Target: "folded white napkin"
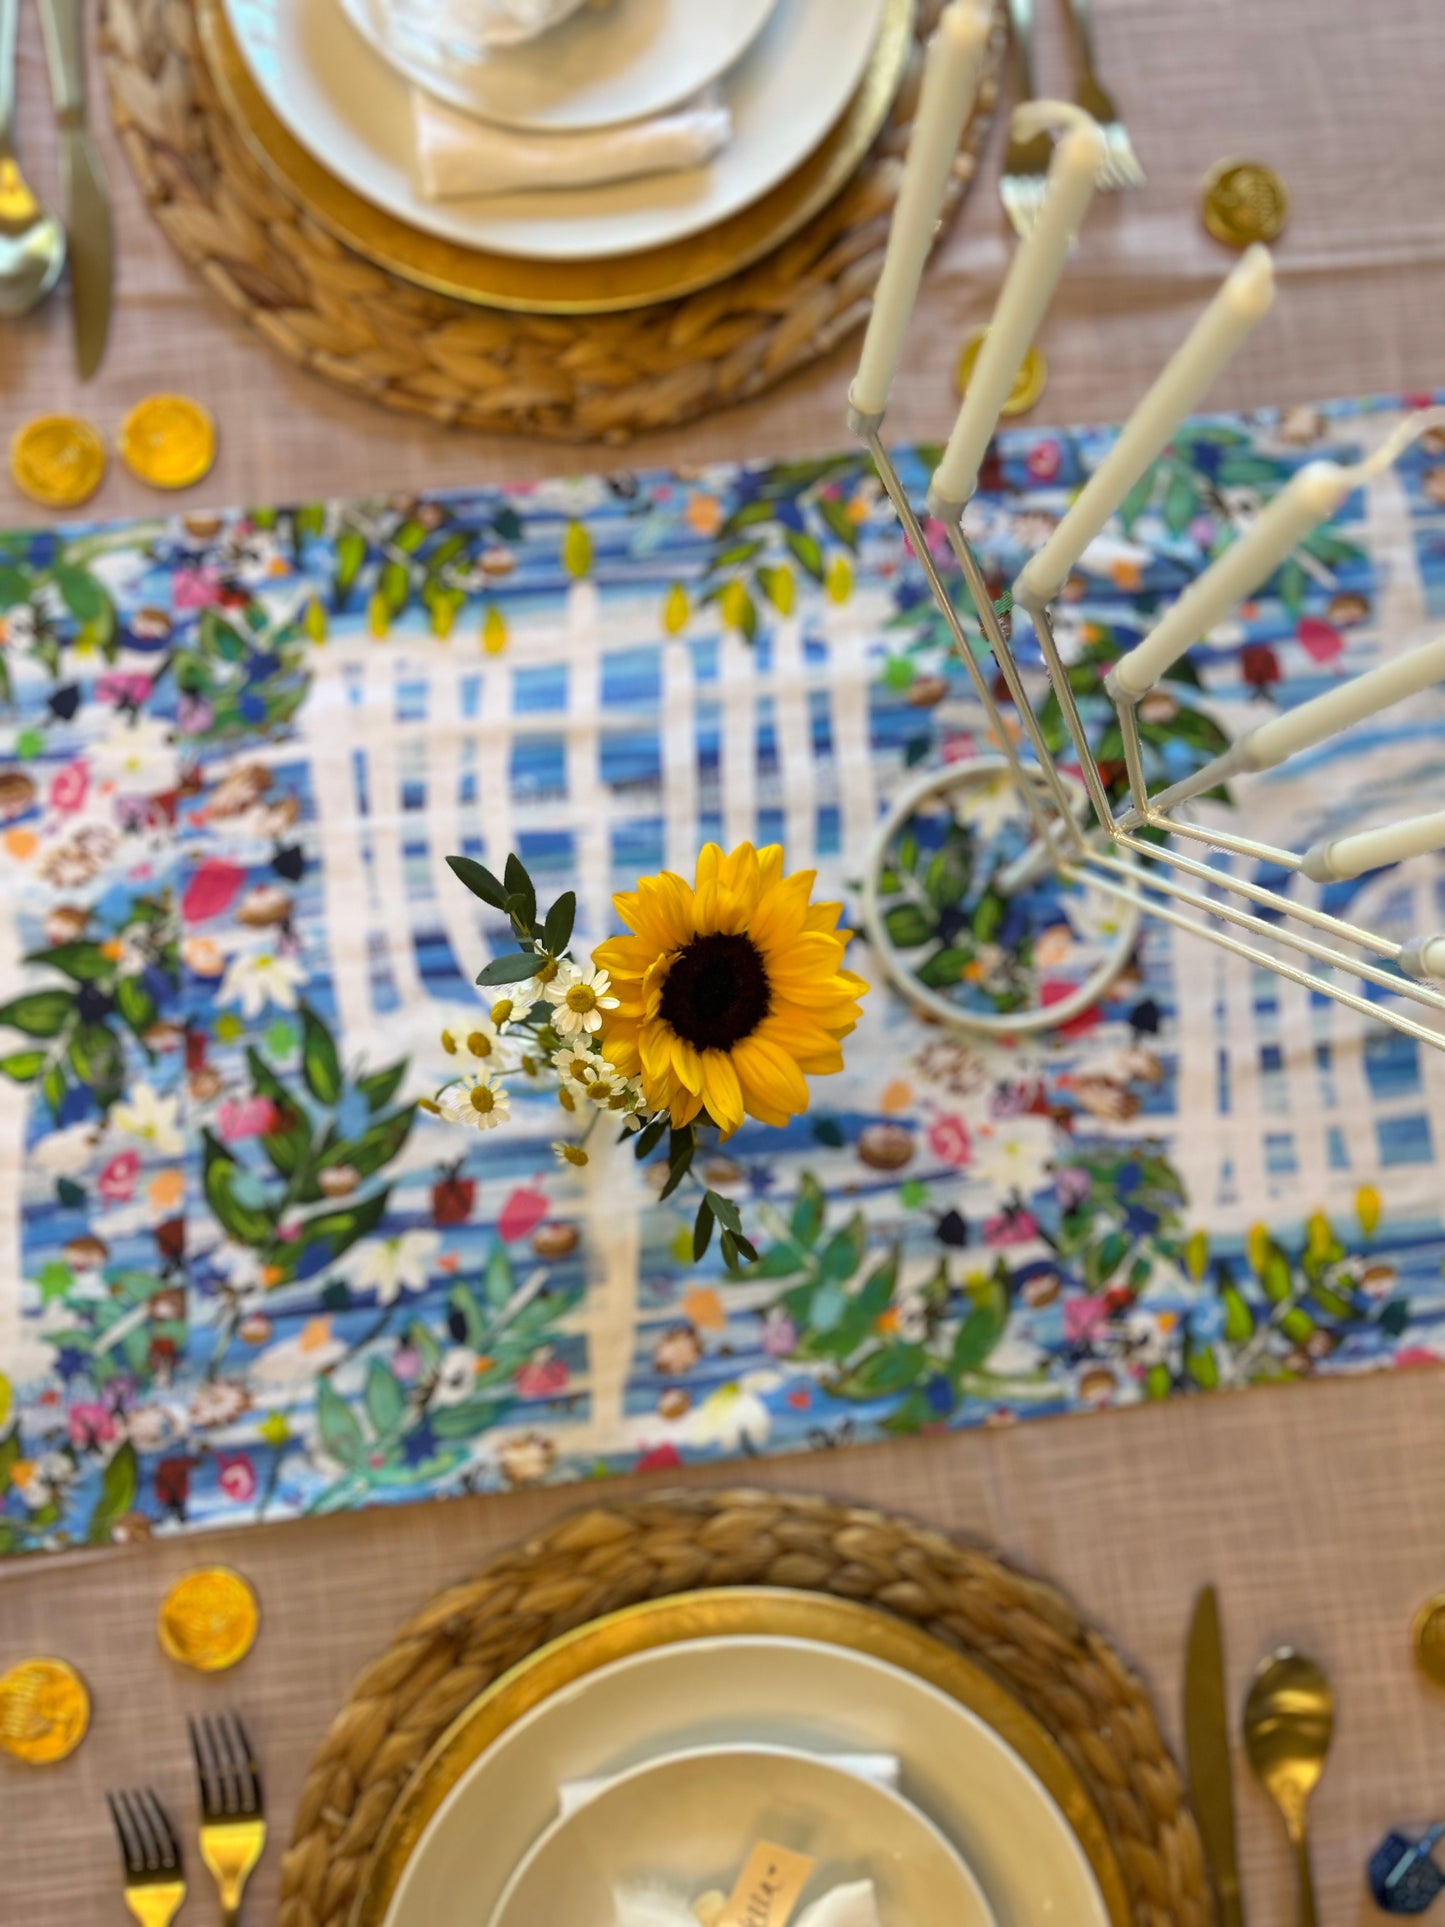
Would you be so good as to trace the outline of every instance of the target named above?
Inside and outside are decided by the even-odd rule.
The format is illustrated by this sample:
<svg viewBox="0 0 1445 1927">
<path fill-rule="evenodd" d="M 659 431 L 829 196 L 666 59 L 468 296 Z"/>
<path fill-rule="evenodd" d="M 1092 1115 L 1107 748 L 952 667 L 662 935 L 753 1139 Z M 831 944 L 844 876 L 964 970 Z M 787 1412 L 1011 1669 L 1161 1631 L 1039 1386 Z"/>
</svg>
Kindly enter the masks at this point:
<svg viewBox="0 0 1445 1927">
<path fill-rule="evenodd" d="M 730 110 L 707 96 L 667 114 L 617 126 L 564 134 L 521 133 L 477 120 L 414 88 L 411 95 L 419 184 L 428 200 L 594 185 L 703 165 L 726 145 L 732 134 Z"/>
<path fill-rule="evenodd" d="M 889 1754 L 848 1753 L 827 1756 L 828 1764 L 855 1776 L 895 1790 L 899 1787 L 900 1771 L 898 1756 Z M 617 1775 L 603 1775 L 562 1782 L 558 1790 L 558 1813 L 560 1818 L 568 1817 L 611 1785 Z"/>
<path fill-rule="evenodd" d="M 840 1886 L 818 1899 L 798 1919 L 795 1927 L 882 1927 L 873 1883 L 867 1880 Z M 698 1927 L 698 1919 L 689 1901 L 660 1890 L 636 1889 L 616 1893 L 613 1927 Z"/>
<path fill-rule="evenodd" d="M 385 10 L 396 22 L 423 27 L 428 34 L 439 39 L 451 37 L 467 45 L 485 48 L 517 45 L 543 34 L 579 10 L 587 0 L 385 0 Z"/>
</svg>

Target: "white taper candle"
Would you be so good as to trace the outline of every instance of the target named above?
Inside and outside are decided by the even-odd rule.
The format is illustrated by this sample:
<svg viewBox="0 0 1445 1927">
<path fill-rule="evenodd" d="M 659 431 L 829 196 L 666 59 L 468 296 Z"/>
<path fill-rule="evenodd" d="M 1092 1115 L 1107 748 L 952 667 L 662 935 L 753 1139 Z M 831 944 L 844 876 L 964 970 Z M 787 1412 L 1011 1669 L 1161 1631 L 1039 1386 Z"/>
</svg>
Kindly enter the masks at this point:
<svg viewBox="0 0 1445 1927">
<path fill-rule="evenodd" d="M 1257 772 L 1276 767 L 1290 755 L 1314 745 L 1352 725 L 1445 679 L 1445 639 L 1445 635 L 1360 675 L 1254 727 L 1236 742 L 1227 759 L 1234 770 Z"/>
<path fill-rule="evenodd" d="M 1305 465 L 1224 553 L 1187 588 L 1144 639 L 1117 662 L 1106 680 L 1115 699 L 1137 700 L 1194 644 L 1265 580 L 1311 530 L 1341 507 L 1359 479 L 1355 472 L 1325 459 Z"/>
<path fill-rule="evenodd" d="M 1304 875 L 1319 883 L 1352 879 L 1366 872 L 1445 848 L 1445 810 L 1409 819 L 1391 825 L 1317 842 L 1306 852 L 1301 865 Z"/>
<path fill-rule="evenodd" d="M 951 0 L 928 43 L 927 58 L 903 176 L 857 373 L 849 393 L 850 406 L 859 417 L 876 418 L 884 411 L 900 357 L 904 333 L 913 308 L 960 136 L 975 101 L 991 29 L 990 15 L 972 0 Z"/>
<path fill-rule="evenodd" d="M 1014 593 L 1018 600 L 1052 601 L 1089 544 L 1198 403 L 1247 336 L 1272 305 L 1275 289 L 1272 261 L 1267 249 L 1257 244 L 1249 248 L 1121 430 L 1113 446 L 1042 549 L 1022 570 Z"/>
<path fill-rule="evenodd" d="M 1102 134 L 1092 122 L 1072 126 L 1055 145 L 1042 207 L 1032 230 L 1018 248 L 1005 280 L 942 461 L 933 476 L 929 499 L 936 511 L 956 510 L 970 498 L 991 436 L 1061 275 L 1073 238 L 1091 199 L 1106 150 Z"/>
</svg>

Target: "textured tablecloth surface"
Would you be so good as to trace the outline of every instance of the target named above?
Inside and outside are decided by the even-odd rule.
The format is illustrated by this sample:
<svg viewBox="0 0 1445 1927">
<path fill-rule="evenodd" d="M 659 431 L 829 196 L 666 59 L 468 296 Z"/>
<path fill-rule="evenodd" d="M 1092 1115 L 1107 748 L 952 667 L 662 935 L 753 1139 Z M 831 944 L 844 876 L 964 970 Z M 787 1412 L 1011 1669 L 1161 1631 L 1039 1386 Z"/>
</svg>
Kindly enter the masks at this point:
<svg viewBox="0 0 1445 1927">
<path fill-rule="evenodd" d="M 1438 1546 L 1445 1419 L 1439 1378 L 1427 1373 L 1174 1405 L 1122 1416 L 931 1440 L 760 1467 L 758 1478 L 882 1502 L 993 1540 L 1074 1590 L 1150 1675 L 1173 1731 L 1188 1603 L 1205 1577 L 1220 1583 L 1236 1687 L 1260 1652 L 1286 1637 L 1322 1658 L 1340 1688 L 1339 1738 L 1316 1809 L 1323 1920 L 1339 1924 L 1372 1918 L 1361 1873 L 1368 1849 L 1389 1825 L 1433 1819 L 1445 1758 L 1445 1705 L 1411 1674 L 1409 1614 L 1445 1577 Z M 1391 0 L 1366 18 L 1349 0 L 1291 0 L 1268 9 L 1222 0 L 1182 9 L 1115 0 L 1099 8 L 1102 54 L 1151 176 L 1146 192 L 1103 205 L 1044 337 L 1053 377 L 1043 412 L 1060 423 L 1118 416 L 1182 331 L 1224 265 L 1194 219 L 1197 179 L 1223 153 L 1253 153 L 1280 168 L 1294 195 L 1278 312 L 1213 398 L 1228 407 L 1445 384 L 1445 235 L 1439 211 L 1436 83 L 1445 29 L 1431 0 Z M 225 445 L 207 499 L 263 501 L 347 489 L 429 487 L 557 472 L 557 452 L 516 443 L 468 441 L 375 413 L 283 366 L 192 281 L 146 218 L 113 142 L 106 142 L 122 237 L 118 314 L 104 374 L 83 392 L 70 375 L 68 321 L 60 304 L 8 334 L 0 375 L 0 436 L 40 409 L 78 406 L 111 429 L 131 400 L 158 386 L 188 386 L 218 413 Z M 97 1692 L 97 1730 L 71 1766 L 51 1776 L 4 1766 L 7 1919 L 78 1927 L 119 1906 L 100 1789 L 147 1777 L 189 1814 L 180 1714 L 214 1703 L 212 1687 L 167 1672 L 151 1635 L 156 1600 L 194 1548 L 173 1544 L 0 1570 L 0 1659 L 51 1648 L 81 1663 Z M 247 1569 L 262 1591 L 267 1627 L 232 1696 L 254 1719 L 280 1841 L 308 1754 L 356 1669 L 429 1592 L 577 1501 L 575 1490 L 303 1523 L 204 1542 Z M 891 427 L 899 434 L 936 435 L 952 416 L 949 373 L 960 331 L 985 317 L 1007 242 L 986 181 L 936 266 Z M 775 397 L 639 451 L 656 463 L 799 452 L 838 444 L 847 352 Z M 1276 1824 L 1239 1767 L 1245 1881 L 1255 1919 L 1289 1917 L 1288 1869 Z M 27 34 L 20 90 L 38 177 L 50 189 L 48 113 L 36 46 Z M 142 513 L 154 499 L 115 473 L 91 513 Z M 1045 84 L 1067 84 L 1067 47 L 1046 21 Z M 268 1919 L 277 1855 L 273 1849 L 253 1886 L 252 1918 Z M 49 519 L 7 498 L 3 522 Z M 612 466 L 616 456 L 579 450 L 572 466 Z"/>
</svg>

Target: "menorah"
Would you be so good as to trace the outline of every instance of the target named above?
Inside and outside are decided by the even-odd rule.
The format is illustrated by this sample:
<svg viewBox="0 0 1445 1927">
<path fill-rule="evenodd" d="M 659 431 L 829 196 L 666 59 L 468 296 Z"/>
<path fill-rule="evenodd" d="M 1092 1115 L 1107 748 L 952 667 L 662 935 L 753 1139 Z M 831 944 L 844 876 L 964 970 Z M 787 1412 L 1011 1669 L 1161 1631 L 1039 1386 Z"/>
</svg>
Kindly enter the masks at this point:
<svg viewBox="0 0 1445 1927">
<path fill-rule="evenodd" d="M 1028 694 L 1015 645 L 996 608 L 963 522 L 992 434 L 1056 287 L 1107 156 L 1100 128 L 1073 105 L 1039 100 L 1014 109 L 1013 130 L 1020 138 L 1057 133 L 1039 213 L 1011 262 L 949 440 L 928 487 L 926 509 L 942 526 L 1012 711 L 1007 718 L 880 433 L 952 160 L 980 80 L 990 23 L 971 0 L 952 0 L 932 35 L 903 182 L 849 407 L 850 428 L 864 439 L 997 744 L 997 755 L 924 772 L 895 799 L 876 836 L 863 887 L 863 923 L 892 982 L 913 1002 L 955 1027 L 1009 1033 L 1055 1027 L 1098 1000 L 1130 957 L 1142 916 L 1163 921 L 1440 1049 L 1445 1030 L 1365 993 L 1370 986 L 1435 1013 L 1445 1009 L 1445 931 L 1397 942 L 1238 872 L 1242 863 L 1330 884 L 1445 848 L 1445 810 L 1320 840 L 1301 853 L 1192 820 L 1180 810 L 1232 777 L 1267 771 L 1445 678 L 1445 636 L 1406 652 L 1258 724 L 1186 779 L 1149 792 L 1137 708 L 1185 653 L 1273 575 L 1300 542 L 1428 429 L 1445 423 L 1445 407 L 1418 411 L 1361 462 L 1309 461 L 1110 669 L 1105 684 L 1121 733 L 1129 802 L 1116 810 L 1102 779 L 1054 632 L 1052 606 L 1082 556 L 1273 303 L 1272 258 L 1262 245 L 1249 248 L 1130 417 L 1108 453 L 1013 585 L 1012 602 L 1029 620 L 1077 762 L 1077 777 L 1050 752 Z M 1030 845 L 1002 873 L 999 890 L 1018 893 L 1045 873 L 1112 898 L 1118 910 L 1108 950 L 1066 998 L 997 1014 L 963 1009 L 916 978 L 888 935 L 877 878 L 892 836 L 928 798 L 945 798 L 977 779 L 980 769 L 1005 771 L 1030 822 Z"/>
</svg>

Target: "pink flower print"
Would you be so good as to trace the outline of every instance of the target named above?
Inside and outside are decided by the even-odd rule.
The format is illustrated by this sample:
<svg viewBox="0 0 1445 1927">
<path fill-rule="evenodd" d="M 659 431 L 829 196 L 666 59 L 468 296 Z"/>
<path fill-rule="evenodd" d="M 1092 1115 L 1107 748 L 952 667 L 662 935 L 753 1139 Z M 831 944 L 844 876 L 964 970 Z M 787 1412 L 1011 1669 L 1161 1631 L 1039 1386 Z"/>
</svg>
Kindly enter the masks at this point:
<svg viewBox="0 0 1445 1927">
<path fill-rule="evenodd" d="M 1088 1196 L 1091 1186 L 1091 1179 L 1088 1172 L 1075 1166 L 1066 1166 L 1056 1172 L 1054 1182 L 1055 1194 L 1060 1208 L 1066 1212 L 1075 1208 Z"/>
<path fill-rule="evenodd" d="M 526 1397 L 541 1397 L 554 1396 L 566 1390 L 570 1377 L 568 1367 L 564 1361 L 549 1352 L 543 1352 L 520 1366 L 514 1376 L 515 1388 L 520 1395 Z"/>
<path fill-rule="evenodd" d="M 232 1142 L 266 1135 L 275 1129 L 278 1117 L 277 1107 L 268 1097 L 253 1097 L 246 1099 L 226 1099 L 218 1107 L 217 1122 L 219 1134 L 223 1141 Z"/>
<path fill-rule="evenodd" d="M 1104 1299 L 1096 1297 L 1067 1297 L 1063 1305 L 1063 1320 L 1065 1341 L 1070 1344 L 1089 1344 L 1103 1333 L 1107 1324 L 1107 1307 Z"/>
<path fill-rule="evenodd" d="M 218 574 L 210 568 L 196 567 L 177 569 L 172 578 L 172 604 L 177 611 L 191 611 L 200 610 L 219 601 L 222 593 L 222 585 Z"/>
<path fill-rule="evenodd" d="M 635 1469 L 639 1473 L 673 1470 L 681 1466 L 682 1460 L 676 1446 L 670 1442 L 664 1442 L 645 1451 L 638 1458 Z"/>
<path fill-rule="evenodd" d="M 935 1120 L 928 1130 L 928 1145 L 934 1155 L 956 1168 L 965 1168 L 971 1160 L 972 1150 L 970 1133 L 962 1118 L 956 1114 L 948 1114 Z"/>
<path fill-rule="evenodd" d="M 419 1376 L 422 1363 L 421 1353 L 413 1345 L 401 1345 L 391 1359 L 391 1368 L 395 1377 L 403 1384 L 413 1383 Z"/>
<path fill-rule="evenodd" d="M 985 1220 L 983 1227 L 983 1237 L 986 1244 L 997 1247 L 1030 1243 L 1038 1234 L 1037 1222 L 1026 1209 L 998 1214 Z"/>
<path fill-rule="evenodd" d="M 111 671 L 100 676 L 94 689 L 97 701 L 118 706 L 125 703 L 142 704 L 149 695 L 152 687 L 152 679 L 145 674 Z"/>
<path fill-rule="evenodd" d="M 256 1493 L 258 1482 L 254 1467 L 250 1459 L 244 1455 L 238 1454 L 217 1458 L 218 1482 L 223 1492 L 234 1502 L 243 1503 L 251 1499 Z"/>
<path fill-rule="evenodd" d="M 104 1167 L 97 1181 L 97 1189 L 101 1197 L 110 1202 L 126 1202 L 133 1196 L 140 1169 L 140 1157 L 135 1149 L 127 1149 L 113 1157 Z"/>
<path fill-rule="evenodd" d="M 247 870 L 218 858 L 208 858 L 203 861 L 189 880 L 183 893 L 181 907 L 184 923 L 191 925 L 219 915 L 230 907 L 247 880 Z"/>
<path fill-rule="evenodd" d="M 504 1202 L 497 1224 L 498 1236 L 508 1242 L 530 1235 L 547 1215 L 548 1203 L 546 1196 L 537 1189 L 522 1187 L 512 1192 Z"/>
<path fill-rule="evenodd" d="M 177 703 L 176 721 L 181 733 L 189 735 L 201 735 L 208 729 L 213 719 L 212 705 L 204 698 L 184 693 Z"/>
<path fill-rule="evenodd" d="M 1056 479 L 1062 468 L 1062 447 L 1056 439 L 1048 438 L 1037 442 L 1027 453 L 1025 465 L 1031 479 L 1038 482 L 1047 483 Z"/>
<path fill-rule="evenodd" d="M 75 760 L 59 768 L 52 779 L 49 791 L 49 802 L 51 807 L 62 813 L 73 813 L 81 808 L 85 800 L 89 783 L 88 769 L 83 761 Z"/>
<path fill-rule="evenodd" d="M 1317 617 L 1303 616 L 1297 624 L 1297 637 L 1302 646 L 1314 662 L 1323 664 L 1333 661 L 1342 654 L 1345 644 L 1343 635 L 1333 624 Z"/>
<path fill-rule="evenodd" d="M 109 1407 L 98 1403 L 81 1403 L 70 1406 L 67 1413 L 67 1429 L 71 1445 L 84 1449 L 113 1441 L 117 1435 L 116 1419 Z"/>
<path fill-rule="evenodd" d="M 785 1357 L 792 1353 L 798 1343 L 798 1332 L 794 1321 L 783 1312 L 775 1308 L 767 1313 L 760 1336 L 761 1348 L 766 1355 L 773 1357 Z"/>
</svg>

